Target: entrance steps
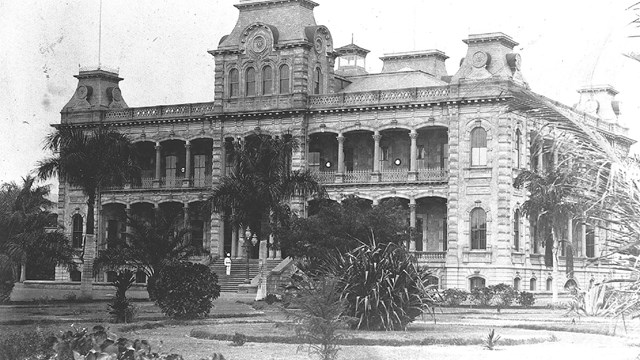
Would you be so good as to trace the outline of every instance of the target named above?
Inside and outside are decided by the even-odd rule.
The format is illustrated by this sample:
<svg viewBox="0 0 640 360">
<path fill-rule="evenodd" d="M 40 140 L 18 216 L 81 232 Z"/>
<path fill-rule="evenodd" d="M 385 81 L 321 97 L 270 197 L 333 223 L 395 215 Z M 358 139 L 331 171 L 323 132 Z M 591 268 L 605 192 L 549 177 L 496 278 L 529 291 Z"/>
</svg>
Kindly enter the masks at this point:
<svg viewBox="0 0 640 360">
<path fill-rule="evenodd" d="M 218 278 L 218 282 L 221 288 L 221 292 L 238 292 L 238 286 L 245 283 L 246 277 L 246 272 L 247 264 L 246 259 L 237 258 L 232 260 L 231 270 L 230 275 L 226 275 L 226 269 L 224 265 L 224 258 L 220 258 L 214 263 L 210 265 L 211 270 L 217 274 Z M 259 259 L 249 259 L 249 280 L 251 280 L 258 275 L 259 269 Z M 282 260 L 268 259 L 265 262 L 266 271 L 269 271 L 277 266 Z"/>
</svg>

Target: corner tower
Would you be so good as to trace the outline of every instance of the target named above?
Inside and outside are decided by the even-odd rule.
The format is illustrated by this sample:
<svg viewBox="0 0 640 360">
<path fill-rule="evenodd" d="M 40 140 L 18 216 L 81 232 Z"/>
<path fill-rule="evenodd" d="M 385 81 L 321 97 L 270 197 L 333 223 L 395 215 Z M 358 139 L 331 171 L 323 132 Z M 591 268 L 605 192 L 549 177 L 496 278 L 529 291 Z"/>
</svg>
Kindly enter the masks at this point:
<svg viewBox="0 0 640 360">
<path fill-rule="evenodd" d="M 307 95 L 332 93 L 334 78 L 334 67 L 336 55 L 333 49 L 333 42 L 330 32 L 325 26 L 317 25 L 312 11 L 318 4 L 309 0 L 242 0 L 235 7 L 239 9 L 238 21 L 230 34 L 222 37 L 216 50 L 209 51 L 215 58 L 215 103 L 223 111 L 235 111 L 250 110 L 256 106 L 264 109 L 275 103 L 280 107 L 299 107 L 304 105 Z"/>
</svg>

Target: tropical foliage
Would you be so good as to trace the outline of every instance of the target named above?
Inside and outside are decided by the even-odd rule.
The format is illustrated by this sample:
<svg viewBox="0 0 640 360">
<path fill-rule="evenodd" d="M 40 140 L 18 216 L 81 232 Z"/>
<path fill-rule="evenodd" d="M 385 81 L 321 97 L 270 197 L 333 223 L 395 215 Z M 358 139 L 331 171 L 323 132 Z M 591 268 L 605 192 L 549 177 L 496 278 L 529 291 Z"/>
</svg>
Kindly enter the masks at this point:
<svg viewBox="0 0 640 360">
<path fill-rule="evenodd" d="M 165 267 L 175 262 L 186 260 L 191 256 L 199 253 L 200 249 L 195 248 L 188 237 L 188 229 L 179 227 L 177 214 L 170 211 L 157 210 L 150 219 L 134 216 L 127 219 L 131 232 L 126 234 L 124 238 L 117 238 L 107 243 L 107 248 L 101 251 L 94 261 L 93 269 L 95 275 L 105 270 L 118 271 L 123 268 L 135 269 L 144 272 L 147 277 L 147 288 L 151 301 L 156 298 L 155 293 L 157 289 L 155 282 L 156 275 Z"/>
<path fill-rule="evenodd" d="M 306 218 L 299 218 L 293 219 L 290 229 L 282 229 L 278 232 L 282 246 L 287 249 L 287 254 L 300 259 L 306 259 L 309 266 L 313 266 L 324 261 L 327 256 L 333 256 L 333 252 L 342 253 L 348 252 L 358 247 L 363 243 L 381 242 L 404 243 L 409 239 L 409 225 L 406 220 L 409 215 L 408 209 L 404 208 L 397 200 L 391 199 L 374 206 L 368 201 L 355 197 L 350 197 L 343 200 L 340 204 L 329 200 L 319 201 L 317 213 Z"/>
<path fill-rule="evenodd" d="M 374 244 L 362 244 L 346 254 L 336 253 L 333 263 L 327 267 L 327 273 L 339 278 L 341 296 L 346 302 L 346 309 L 343 315 L 357 319 L 352 324 L 352 328 L 364 330 L 405 330 L 407 325 L 426 312 L 431 312 L 437 300 L 437 291 L 427 284 L 431 273 L 427 269 L 419 267 L 415 264 L 412 257 L 404 246 L 389 242 Z"/>
<path fill-rule="evenodd" d="M 36 184 L 35 178 L 29 176 L 24 178 L 21 187 L 14 183 L 5 183 L 0 188 L 0 273 L 4 274 L 3 281 L 10 282 L 17 281 L 20 267 L 24 271 L 25 266 L 29 263 L 28 273 L 37 275 L 49 272 L 57 265 L 64 265 L 74 268 L 73 258 L 74 252 L 64 234 L 57 230 L 47 231 L 47 228 L 56 227 L 56 216 L 50 211 L 53 205 L 49 198 L 49 187 Z"/>
<path fill-rule="evenodd" d="M 116 323 L 127 323 L 132 321 L 135 314 L 135 308 L 128 298 L 126 298 L 126 291 L 135 283 L 135 274 L 133 271 L 125 269 L 118 272 L 112 284 L 116 291 L 115 297 L 110 304 L 108 304 L 109 313 Z"/>
<path fill-rule="evenodd" d="M 296 196 L 307 197 L 322 193 L 322 189 L 311 172 L 307 170 L 291 170 L 291 154 L 298 146 L 297 142 L 290 137 L 274 138 L 264 135 L 254 135 L 233 143 L 233 148 L 228 150 L 228 159 L 232 164 L 230 173 L 222 177 L 218 185 L 214 188 L 211 200 L 214 210 L 223 213 L 229 220 L 234 228 L 247 228 L 261 240 L 278 227 L 287 227 L 291 216 L 289 201 Z"/>
<path fill-rule="evenodd" d="M 122 185 L 140 171 L 135 160 L 135 148 L 127 136 L 105 126 L 99 126 L 88 132 L 78 128 L 60 127 L 45 139 L 45 149 L 55 154 L 39 162 L 37 171 L 40 178 L 47 179 L 57 175 L 61 182 L 66 182 L 70 185 L 80 187 L 87 197 L 87 217 L 86 234 L 95 234 L 94 225 L 95 219 L 94 210 L 97 200 L 99 203 L 101 191 L 107 187 L 117 185 Z"/>
<path fill-rule="evenodd" d="M 184 262 L 170 264 L 164 267 L 160 272 L 156 282 L 157 288 L 156 299 L 156 303 L 161 309 L 165 315 L 175 318 L 185 319 L 206 317 L 213 306 L 212 301 L 218 298 L 220 294 L 220 287 L 217 275 L 211 271 L 209 267 L 201 264 L 196 264 Z"/>
</svg>

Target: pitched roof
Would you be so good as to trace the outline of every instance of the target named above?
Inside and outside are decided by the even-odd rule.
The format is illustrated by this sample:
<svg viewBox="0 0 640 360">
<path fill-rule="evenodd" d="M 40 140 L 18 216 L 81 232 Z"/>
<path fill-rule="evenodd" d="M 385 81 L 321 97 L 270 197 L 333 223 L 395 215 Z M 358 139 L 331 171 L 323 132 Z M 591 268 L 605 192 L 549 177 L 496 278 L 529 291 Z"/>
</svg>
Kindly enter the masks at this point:
<svg viewBox="0 0 640 360">
<path fill-rule="evenodd" d="M 342 91 L 345 92 L 357 92 L 366 91 L 385 90 L 400 89 L 418 87 L 426 87 L 447 85 L 447 83 L 428 74 L 422 71 L 408 69 L 389 73 L 373 74 L 349 77 L 347 79 L 353 82 Z"/>
</svg>

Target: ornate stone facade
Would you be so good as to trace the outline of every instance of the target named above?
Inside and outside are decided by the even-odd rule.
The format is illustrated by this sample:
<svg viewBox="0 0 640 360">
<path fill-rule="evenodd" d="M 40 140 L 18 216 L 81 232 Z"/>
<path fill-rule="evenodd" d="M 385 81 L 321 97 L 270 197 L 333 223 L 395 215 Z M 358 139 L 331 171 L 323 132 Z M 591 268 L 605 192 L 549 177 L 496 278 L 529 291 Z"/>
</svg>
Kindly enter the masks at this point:
<svg viewBox="0 0 640 360">
<path fill-rule="evenodd" d="M 409 245 L 419 261 L 434 268 L 442 288 L 469 288 L 473 282 L 516 284 L 522 290 L 545 293 L 550 272 L 530 234 L 529 223 L 516 211 L 526 196 L 511 185 L 520 170 L 542 162 L 544 155 L 531 157 L 531 138 L 540 124 L 508 109 L 514 91 L 529 88 L 521 72 L 521 56 L 513 51 L 517 43 L 504 33 L 474 34 L 464 41 L 469 49 L 456 74 L 447 75 L 444 63 L 448 56 L 438 50 L 385 55 L 383 73 L 367 74 L 362 65 L 368 51 L 354 45 L 334 50 L 330 29 L 316 24 L 312 9 L 318 4 L 308 0 L 242 0 L 236 7 L 240 10 L 238 22 L 230 34 L 222 37 L 217 49 L 208 52 L 215 58 L 215 90 L 213 102 L 128 108 L 117 85 L 121 79 L 114 73 L 102 70 L 80 71 L 77 91 L 62 112 L 61 126 L 91 127 L 97 123 L 109 124 L 133 138 L 143 156 L 143 176 L 129 185 L 104 190 L 98 236 L 98 251 L 106 238 L 123 232 L 123 214 L 164 206 L 183 207 L 185 223 L 201 227 L 203 249 L 215 255 L 242 256 L 241 235 L 233 233 L 217 213 L 193 213 L 204 202 L 226 169 L 225 149 L 232 141 L 254 134 L 295 137 L 301 146 L 292 157 L 292 168 L 312 168 L 326 187 L 330 198 L 337 201 L 351 194 L 377 203 L 389 198 L 400 198 L 410 211 L 410 223 L 421 236 Z M 592 233 L 583 227 L 573 237 L 577 244 L 575 281 L 581 286 L 610 275 L 614 270 L 602 264 L 585 267 L 587 255 L 594 256 L 607 234 Z M 634 142 L 626 136 L 627 130 L 617 123 L 617 103 L 605 103 L 615 91 L 605 86 L 607 96 L 600 98 L 597 108 L 584 116 L 586 122 L 602 131 L 623 152 Z M 74 214 L 87 215 L 82 191 L 62 185 L 60 189 L 59 220 L 72 235 Z M 335 69 L 338 56 L 357 56 L 363 62 L 338 61 L 357 70 Z M 296 208 L 303 216 L 310 209 L 302 198 L 296 201 Z M 65 274 L 58 274 L 59 280 L 69 280 Z M 557 282 L 561 287 L 568 279 Z"/>
</svg>

